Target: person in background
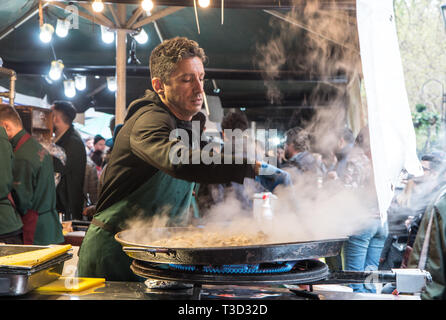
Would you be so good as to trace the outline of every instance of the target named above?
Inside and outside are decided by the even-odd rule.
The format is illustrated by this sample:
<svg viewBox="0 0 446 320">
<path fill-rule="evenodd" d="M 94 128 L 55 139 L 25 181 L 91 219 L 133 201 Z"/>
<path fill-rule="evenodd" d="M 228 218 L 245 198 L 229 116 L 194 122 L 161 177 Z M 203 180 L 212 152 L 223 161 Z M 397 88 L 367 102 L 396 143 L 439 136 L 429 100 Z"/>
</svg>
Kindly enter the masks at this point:
<svg viewBox="0 0 446 320">
<path fill-rule="evenodd" d="M 285 157 L 285 149 L 279 146 L 277 148 L 277 164 L 278 168 L 282 168 L 286 165 L 287 159 Z"/>
<path fill-rule="evenodd" d="M 347 176 L 350 172 L 347 168 L 348 160 L 348 156 L 354 147 L 355 139 L 352 131 L 348 128 L 341 129 L 341 131 L 334 153 L 336 160 L 334 170 L 328 171 L 327 178 L 335 180 L 339 178 L 345 182 L 351 181 L 353 182 L 355 178 Z M 330 167 L 333 169 L 333 166 Z"/>
<path fill-rule="evenodd" d="M 401 267 L 407 267 L 408 260 L 413 249 L 413 247 L 419 228 L 421 222 L 428 206 L 431 204 L 439 190 L 446 181 L 443 173 L 444 167 L 443 161 L 434 154 L 429 154 L 422 156 L 421 161 L 424 174 L 424 176 L 413 178 L 409 181 L 405 190 L 408 198 L 406 203 L 407 207 L 406 208 L 412 212 L 411 215 L 413 218 L 406 222 L 408 230 L 408 237 L 405 250 L 402 261 Z"/>
<path fill-rule="evenodd" d="M 221 203 L 230 196 L 234 196 L 240 204 L 240 207 L 245 211 L 250 211 L 252 208 L 252 195 L 256 192 L 263 192 L 267 190 L 253 179 L 245 178 L 243 183 L 234 182 L 230 182 L 223 184 L 202 184 L 199 189 L 197 197 L 199 210 L 202 215 L 206 215 L 216 204 Z M 232 152 L 235 153 L 237 140 L 236 139 L 228 140 L 232 137 L 225 136 L 225 130 L 234 130 L 238 129 L 242 132 L 249 128 L 249 123 L 245 114 L 239 111 L 237 112 L 230 112 L 226 114 L 221 123 L 222 133 L 223 138 L 226 146 L 229 142 L 232 146 Z M 247 149 L 246 149 L 248 142 L 247 137 L 244 137 L 243 145 L 244 149 L 242 152 L 244 157 L 247 157 Z M 224 152 L 224 146 L 222 152 Z"/>
<path fill-rule="evenodd" d="M 368 126 L 362 128 L 358 135 L 353 147 L 350 143 L 350 129 L 344 129 L 341 133 L 336 153 L 340 159 L 338 163 L 342 169 L 336 171 L 340 180 L 344 186 L 350 188 L 361 201 L 369 214 L 366 224 L 358 233 L 350 236 L 344 247 L 344 270 L 354 271 L 377 270 L 382 250 L 388 234 L 388 228 L 387 221 L 382 221 L 379 209 L 374 182 Z M 377 292 L 373 284 L 352 284 L 351 286 L 355 292 Z"/>
<path fill-rule="evenodd" d="M 86 139 L 85 140 L 86 154 L 90 155 L 89 154 L 94 150 L 94 137 L 91 137 L 91 136 Z"/>
<path fill-rule="evenodd" d="M 55 171 L 61 173 L 61 179 L 56 189 L 57 199 L 57 211 L 64 213 L 64 220 L 81 220 L 84 203 L 84 193 L 83 193 L 85 174 L 86 158 L 87 157 L 84 144 L 79 134 L 74 128 L 72 124 L 76 114 L 76 110 L 70 101 L 55 101 L 51 108 L 53 111 L 53 121 L 55 136 L 55 143 L 64 149 L 66 154 L 67 159 L 65 165 L 53 157 Z"/>
<path fill-rule="evenodd" d="M 12 148 L 5 130 L 1 125 L 0 127 L 0 207 L 0 243 L 21 245 L 23 242 L 22 228 L 23 224 L 17 211 L 15 210 L 11 193 L 13 180 L 13 162 L 14 158 Z M 7 105 L 2 105 L 0 108 L 2 108 Z"/>
<path fill-rule="evenodd" d="M 315 177 L 315 184 L 317 180 L 317 177 L 322 176 L 322 171 L 317 160 L 310 151 L 310 136 L 307 131 L 299 127 L 295 127 L 286 132 L 285 152 L 285 157 L 288 161 L 282 167 L 282 169 L 294 168 L 300 174 L 311 175 Z"/>
<path fill-rule="evenodd" d="M 113 146 L 114 141 L 114 137 L 116 125 L 115 117 L 113 117 L 110 119 L 109 126 L 110 132 L 112 137 L 106 140 L 105 145 L 109 148 L 111 149 Z"/>
<path fill-rule="evenodd" d="M 201 110 L 204 97 L 204 62 L 206 58 L 204 51 L 195 41 L 184 38 L 178 37 L 161 42 L 151 53 L 150 62 L 151 83 L 154 91 L 147 90 L 145 96 L 132 102 L 128 108 L 124 124 L 116 138 L 113 150 L 105 174 L 95 214 L 88 229 L 79 251 L 78 272 L 79 277 L 103 277 L 110 281 L 144 281 L 130 270 L 132 259 L 124 253 L 121 246 L 114 238 L 115 234 L 124 228 L 130 219 L 168 215 L 168 226 L 181 225 L 182 219 L 189 212 L 193 190 L 196 183 L 223 183 L 231 181 L 242 182 L 245 177 L 268 174 L 274 178 L 275 167 L 259 162 L 251 164 L 244 158 L 239 165 L 234 159 L 231 164 L 205 163 L 201 157 L 199 163 L 193 163 L 197 150 L 179 138 L 171 139 L 171 133 L 187 133 L 191 131 L 193 116 Z M 188 160 L 178 161 L 175 157 L 179 152 Z"/>
<path fill-rule="evenodd" d="M 2 106 L 0 109 L 0 126 L 4 127 L 13 148 L 15 157 L 13 173 L 13 188 L 12 193 L 15 205 L 17 210 L 21 216 L 23 224 L 23 243 L 27 245 L 46 245 L 64 243 L 64 238 L 62 232 L 62 228 L 56 208 L 56 194 L 53 165 L 51 157 L 47 150 L 24 130 L 20 116 L 13 107 L 6 107 Z"/>
<path fill-rule="evenodd" d="M 99 194 L 99 180 L 95 163 L 88 157 L 87 158 L 84 183 L 84 194 L 85 200 L 84 209 L 81 214 L 90 221 L 94 213 L 94 208 L 97 202 Z"/>
<path fill-rule="evenodd" d="M 100 135 L 96 135 L 94 138 L 94 148 L 91 153 L 90 156 L 91 159 L 96 166 L 98 180 L 101 175 L 102 169 L 103 169 L 105 152 L 106 147 L 105 142 L 105 138 Z"/>
<path fill-rule="evenodd" d="M 411 239 L 411 234 L 408 241 L 413 241 L 413 248 L 409 248 L 409 242 L 406 251 L 402 267 L 415 268 L 428 271 L 432 277 L 432 282 L 427 284 L 425 291 L 421 293 L 421 299 L 426 300 L 437 299 L 446 300 L 446 201 L 446 188 L 445 171 L 442 167 L 438 176 L 436 188 L 432 191 L 432 195 L 429 200 L 422 201 L 426 205 L 426 209 L 422 214 L 417 216 L 421 219 L 417 225 L 417 230 L 410 230 L 411 233 L 416 233 L 415 240 Z"/>
</svg>

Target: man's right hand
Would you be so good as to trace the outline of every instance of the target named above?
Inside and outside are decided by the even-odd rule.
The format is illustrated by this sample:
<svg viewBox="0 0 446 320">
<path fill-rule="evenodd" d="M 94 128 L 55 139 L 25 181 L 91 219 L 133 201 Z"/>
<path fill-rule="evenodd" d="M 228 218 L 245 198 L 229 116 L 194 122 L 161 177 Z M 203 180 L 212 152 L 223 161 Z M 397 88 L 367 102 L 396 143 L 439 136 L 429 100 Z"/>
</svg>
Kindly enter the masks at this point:
<svg viewBox="0 0 446 320">
<path fill-rule="evenodd" d="M 291 184 L 291 179 L 289 173 L 274 166 L 264 163 L 256 162 L 256 176 L 255 180 L 259 182 L 260 184 L 271 192 L 274 190 L 277 185 L 282 184 L 286 186 Z"/>
</svg>

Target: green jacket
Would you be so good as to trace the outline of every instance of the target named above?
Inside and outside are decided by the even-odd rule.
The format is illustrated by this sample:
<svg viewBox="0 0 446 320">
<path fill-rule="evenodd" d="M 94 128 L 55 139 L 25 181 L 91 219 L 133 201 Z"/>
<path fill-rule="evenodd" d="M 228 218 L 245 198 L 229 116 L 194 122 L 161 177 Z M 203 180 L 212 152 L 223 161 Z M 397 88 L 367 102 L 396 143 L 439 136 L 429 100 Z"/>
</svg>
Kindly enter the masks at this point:
<svg viewBox="0 0 446 320">
<path fill-rule="evenodd" d="M 423 245 L 427 234 L 428 226 L 432 215 L 432 221 L 429 236 L 426 264 L 424 269 L 430 273 L 432 277 L 432 283 L 428 284 L 425 292 L 421 294 L 421 299 L 446 299 L 446 187 L 443 185 L 432 204 L 428 206 L 421 221 L 413 247 L 413 250 L 408 262 L 408 268 L 418 268 Z"/>
<path fill-rule="evenodd" d="M 0 126 L 0 198 L 0 235 L 11 233 L 17 231 L 22 228 L 23 225 L 20 217 L 13 207 L 8 199 L 8 195 L 12 188 L 13 176 L 12 172 L 13 168 L 13 162 L 14 158 L 11 145 L 8 140 L 6 132 L 4 128 Z"/>
<path fill-rule="evenodd" d="M 197 183 L 219 183 L 234 182 L 243 183 L 245 177 L 255 178 L 254 165 L 246 163 L 238 165 L 224 163 L 222 158 L 221 164 L 191 164 L 193 155 L 189 153 L 189 164 L 172 164 L 169 157 L 171 150 L 179 141 L 169 139 L 171 132 L 178 128 L 184 129 L 190 134 L 191 122 L 177 119 L 161 101 L 156 93 L 147 90 L 144 97 L 133 102 L 129 107 L 124 125 L 117 136 L 107 169 L 103 173 L 103 181 L 97 206 L 97 213 L 130 195 L 160 170 L 175 178 Z M 137 112 L 141 114 L 137 117 L 131 117 Z"/>
<path fill-rule="evenodd" d="M 38 212 L 39 216 L 37 222 L 34 240 L 34 245 L 44 245 L 62 243 L 64 239 L 62 232 L 62 226 L 59 220 L 56 208 L 56 196 L 53 165 L 51 156 L 43 146 L 32 137 L 21 145 L 19 149 L 14 152 L 15 162 L 13 173 L 14 180 L 13 185 L 13 192 L 14 198 L 18 212 L 22 215 L 26 214 L 28 210 L 34 210 Z M 21 137 L 26 134 L 26 130 L 22 130 L 11 139 L 12 147 L 15 149 Z"/>
</svg>

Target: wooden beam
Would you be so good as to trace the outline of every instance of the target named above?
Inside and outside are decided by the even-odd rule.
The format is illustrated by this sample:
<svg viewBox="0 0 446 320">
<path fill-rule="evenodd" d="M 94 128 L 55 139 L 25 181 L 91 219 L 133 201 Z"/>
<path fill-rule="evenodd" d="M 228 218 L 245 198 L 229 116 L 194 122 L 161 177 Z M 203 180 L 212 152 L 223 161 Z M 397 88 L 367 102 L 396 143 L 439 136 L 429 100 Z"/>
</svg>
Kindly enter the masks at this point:
<svg viewBox="0 0 446 320">
<path fill-rule="evenodd" d="M 171 14 L 180 10 L 184 8 L 185 7 L 180 7 L 172 6 L 174 7 L 169 7 L 160 11 L 158 11 L 140 21 L 136 22 L 131 28 L 136 29 L 152 22 Z"/>
<path fill-rule="evenodd" d="M 93 11 L 91 5 L 80 3 L 79 5 L 86 10 L 94 17 L 98 20 L 100 20 L 105 24 L 112 26 L 112 28 L 116 28 L 116 25 L 107 17 L 103 14 L 102 13 Z"/>
<path fill-rule="evenodd" d="M 138 7 L 135 12 L 134 12 L 132 16 L 127 22 L 126 27 L 127 29 L 131 29 L 132 27 L 132 26 L 141 15 L 144 11 L 141 7 Z"/>
<path fill-rule="evenodd" d="M 124 122 L 126 111 L 126 73 L 127 53 L 126 44 L 127 34 L 126 30 L 122 29 L 117 29 L 116 32 L 116 79 L 117 89 L 115 95 L 115 114 L 116 124 L 121 124 Z M 118 4 L 117 9 L 118 9 L 117 16 L 122 26 L 125 24 L 126 16 L 126 6 L 124 5 Z"/>
<path fill-rule="evenodd" d="M 23 24 L 39 12 L 39 5 L 37 4 L 32 7 L 22 16 L 12 24 L 7 27 L 0 32 L 0 40 L 4 38 Z M 49 4 L 47 3 L 42 3 L 42 8 L 47 6 Z"/>
<path fill-rule="evenodd" d="M 107 7 L 110 12 L 111 13 L 116 26 L 119 28 L 123 27 L 122 26 L 117 16 L 114 6 L 114 4 L 107 4 Z"/>
<path fill-rule="evenodd" d="M 110 24 L 101 20 L 97 19 L 93 16 L 89 14 L 79 10 L 77 12 L 78 16 L 82 17 L 87 20 L 91 21 L 92 23 L 102 25 L 106 27 L 114 29 L 115 27 L 114 23 Z M 50 5 L 57 7 L 64 10 L 68 5 L 66 4 L 54 2 L 51 2 Z"/>
</svg>

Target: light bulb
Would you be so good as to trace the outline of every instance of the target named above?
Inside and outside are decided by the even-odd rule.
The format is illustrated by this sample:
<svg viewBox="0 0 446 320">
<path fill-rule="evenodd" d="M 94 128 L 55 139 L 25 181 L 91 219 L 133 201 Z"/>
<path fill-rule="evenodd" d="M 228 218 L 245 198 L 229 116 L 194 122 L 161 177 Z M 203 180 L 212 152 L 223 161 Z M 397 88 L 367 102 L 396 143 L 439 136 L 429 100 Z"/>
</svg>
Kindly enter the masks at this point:
<svg viewBox="0 0 446 320">
<path fill-rule="evenodd" d="M 153 9 L 154 5 L 152 0 L 143 0 L 141 4 L 142 9 L 146 11 L 146 12 L 150 12 Z"/>
<path fill-rule="evenodd" d="M 69 98 L 73 98 L 76 94 L 76 92 L 74 80 L 70 79 L 64 81 L 64 90 L 65 96 Z"/>
<path fill-rule="evenodd" d="M 198 3 L 200 7 L 205 8 L 209 6 L 210 2 L 210 0 L 198 0 Z"/>
<path fill-rule="evenodd" d="M 68 34 L 70 22 L 71 21 L 67 20 L 57 19 L 56 30 L 56 35 L 62 38 L 65 38 Z"/>
<path fill-rule="evenodd" d="M 49 74 L 50 79 L 55 80 L 59 80 L 62 74 L 62 71 L 64 67 L 62 60 L 55 60 L 51 62 L 51 66 L 48 76 Z"/>
<path fill-rule="evenodd" d="M 148 35 L 142 27 L 140 31 L 140 32 L 134 36 L 134 39 L 140 44 L 145 44 L 148 40 Z"/>
<path fill-rule="evenodd" d="M 104 8 L 104 5 L 101 0 L 94 0 L 93 4 L 92 2 L 92 7 L 95 12 L 102 12 Z"/>
<path fill-rule="evenodd" d="M 108 44 L 113 42 L 114 40 L 114 32 L 107 29 L 108 28 L 101 25 L 101 31 L 102 41 Z"/>
<path fill-rule="evenodd" d="M 110 91 L 116 91 L 117 89 L 116 78 L 114 77 L 107 77 L 107 86 Z"/>
<path fill-rule="evenodd" d="M 75 82 L 75 86 L 77 90 L 82 91 L 86 88 L 86 76 L 78 75 L 76 75 L 74 80 Z"/>
<path fill-rule="evenodd" d="M 54 33 L 54 27 L 50 24 L 43 24 L 40 29 L 40 34 L 39 36 L 41 41 L 45 43 L 49 43 L 51 41 L 53 33 Z"/>
</svg>

